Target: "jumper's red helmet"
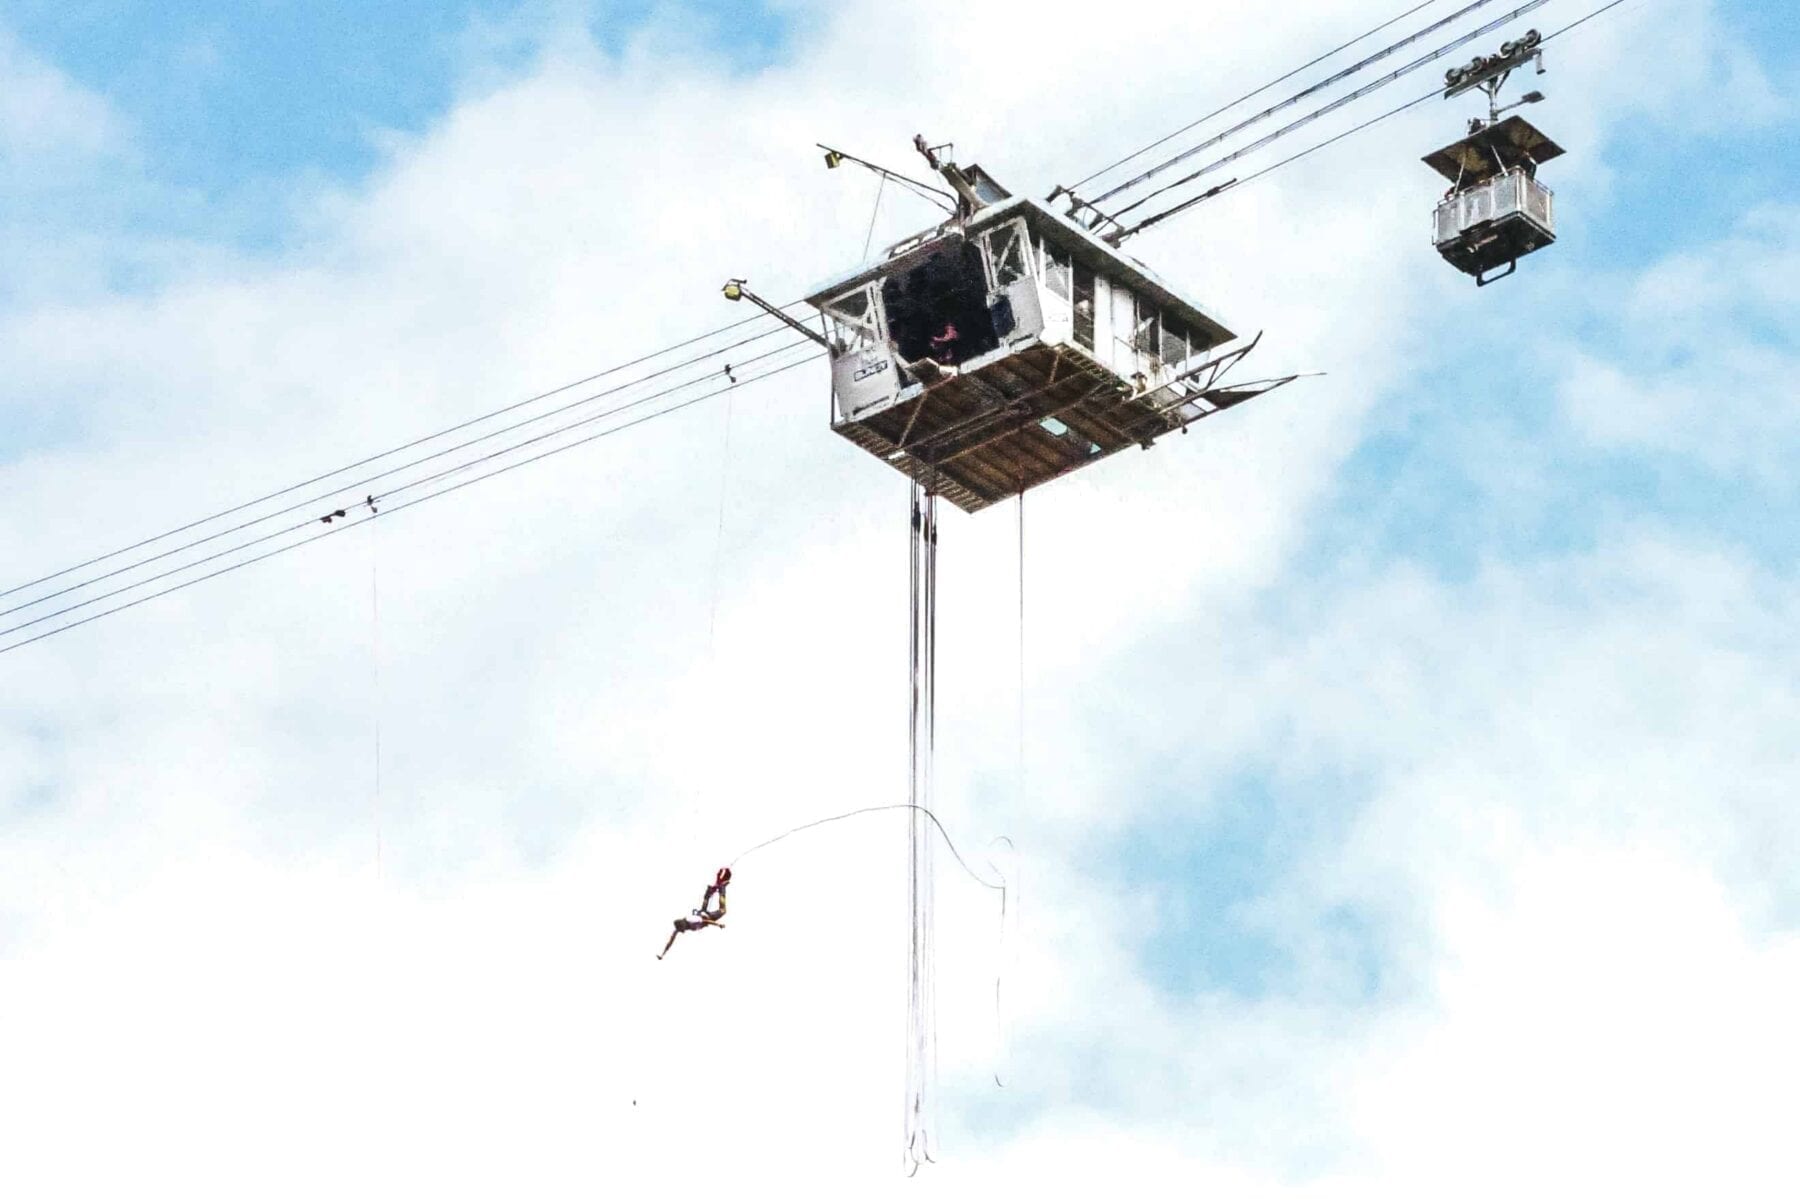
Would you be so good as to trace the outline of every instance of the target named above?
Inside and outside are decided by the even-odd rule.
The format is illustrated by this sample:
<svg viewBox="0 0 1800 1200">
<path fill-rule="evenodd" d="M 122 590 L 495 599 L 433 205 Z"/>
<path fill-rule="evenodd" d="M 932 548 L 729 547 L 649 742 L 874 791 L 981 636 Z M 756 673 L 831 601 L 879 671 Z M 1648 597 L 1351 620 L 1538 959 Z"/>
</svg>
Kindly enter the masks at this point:
<svg viewBox="0 0 1800 1200">
<path fill-rule="evenodd" d="M 729 866 L 718 869 L 715 881 L 715 886 L 722 887 L 730 883 L 731 877 L 731 870 Z"/>
</svg>

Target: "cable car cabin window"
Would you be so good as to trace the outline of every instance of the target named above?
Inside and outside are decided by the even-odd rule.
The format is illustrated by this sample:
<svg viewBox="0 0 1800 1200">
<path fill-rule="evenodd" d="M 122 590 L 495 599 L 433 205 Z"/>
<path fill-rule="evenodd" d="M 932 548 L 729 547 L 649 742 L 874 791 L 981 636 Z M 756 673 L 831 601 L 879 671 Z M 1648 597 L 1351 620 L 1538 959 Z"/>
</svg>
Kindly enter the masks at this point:
<svg viewBox="0 0 1800 1200">
<path fill-rule="evenodd" d="M 890 337 L 900 357 L 908 362 L 928 358 L 953 366 L 995 349 L 999 344 L 987 303 L 987 291 L 982 252 L 973 243 L 959 239 L 936 251 L 910 269 L 888 277 L 880 287 Z"/>
<path fill-rule="evenodd" d="M 1139 317 L 1133 341 L 1134 349 L 1141 355 L 1156 359 L 1159 354 L 1159 334 L 1160 328 L 1159 313 L 1145 304 L 1140 307 Z"/>
<path fill-rule="evenodd" d="M 1134 347 L 1134 336 L 1136 331 L 1137 309 L 1135 296 L 1127 289 L 1115 283 L 1110 289 L 1110 334 L 1115 347 L 1113 353 L 1116 365 L 1125 374 L 1136 368 L 1134 363 L 1127 362 Z"/>
<path fill-rule="evenodd" d="M 870 285 L 829 301 L 824 307 L 831 328 L 833 351 L 838 354 L 876 349 L 883 343 Z"/>
<path fill-rule="evenodd" d="M 1188 330 L 1177 321 L 1165 319 L 1162 326 L 1159 356 L 1164 364 L 1172 367 L 1177 366 L 1186 360 L 1191 352 L 1191 340 Z"/>
<path fill-rule="evenodd" d="M 1028 254 L 1029 243 L 1023 221 L 1015 220 L 985 234 L 982 239 L 988 269 L 990 289 L 998 291 L 1029 273 Z"/>
<path fill-rule="evenodd" d="M 1046 241 L 1043 245 L 1043 276 L 1048 289 L 1065 300 L 1071 297 L 1071 266 L 1068 254 Z"/>
<path fill-rule="evenodd" d="M 1089 351 L 1094 350 L 1095 316 L 1095 276 L 1091 269 L 1078 262 L 1073 265 L 1073 336 L 1077 345 Z"/>
</svg>

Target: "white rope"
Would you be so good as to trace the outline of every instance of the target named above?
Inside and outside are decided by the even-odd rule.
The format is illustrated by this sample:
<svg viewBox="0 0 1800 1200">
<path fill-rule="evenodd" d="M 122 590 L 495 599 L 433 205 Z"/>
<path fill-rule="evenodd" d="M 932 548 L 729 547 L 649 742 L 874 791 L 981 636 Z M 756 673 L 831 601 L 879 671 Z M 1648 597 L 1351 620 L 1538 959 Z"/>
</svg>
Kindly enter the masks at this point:
<svg viewBox="0 0 1800 1200">
<path fill-rule="evenodd" d="M 370 564 L 371 646 L 373 733 L 373 795 L 371 801 L 371 817 L 373 830 L 375 876 L 378 883 L 382 875 L 382 759 L 381 720 L 383 704 L 381 672 L 381 653 L 378 567 L 380 552 L 378 523 L 370 520 Z"/>
</svg>

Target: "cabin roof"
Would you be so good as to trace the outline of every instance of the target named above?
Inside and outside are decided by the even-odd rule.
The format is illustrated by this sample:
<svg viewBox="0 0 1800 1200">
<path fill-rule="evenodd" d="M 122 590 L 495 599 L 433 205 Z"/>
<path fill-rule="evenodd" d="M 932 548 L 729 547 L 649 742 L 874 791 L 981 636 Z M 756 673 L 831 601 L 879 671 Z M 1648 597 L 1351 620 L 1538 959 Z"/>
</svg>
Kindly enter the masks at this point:
<svg viewBox="0 0 1800 1200">
<path fill-rule="evenodd" d="M 1116 280 L 1180 318 L 1183 323 L 1207 335 L 1210 345 L 1220 345 L 1237 337 L 1217 315 L 1204 306 L 1183 296 L 1145 265 L 1106 244 L 1085 229 L 1032 197 L 1016 196 L 982 208 L 964 221 L 963 230 L 970 237 L 1015 217 L 1024 217 L 1029 228 L 1102 276 Z M 952 227 L 942 227 L 935 236 L 919 235 L 897 244 L 905 249 L 885 252 L 883 258 L 867 262 L 810 290 L 805 299 L 816 307 L 854 287 L 905 268 L 945 240 L 963 235 Z"/>
<path fill-rule="evenodd" d="M 1564 150 L 1521 116 L 1515 114 L 1496 124 L 1487 126 L 1450 145 L 1425 156 L 1422 161 L 1454 184 L 1478 184 L 1527 160 L 1537 165 L 1560 156 Z"/>
</svg>

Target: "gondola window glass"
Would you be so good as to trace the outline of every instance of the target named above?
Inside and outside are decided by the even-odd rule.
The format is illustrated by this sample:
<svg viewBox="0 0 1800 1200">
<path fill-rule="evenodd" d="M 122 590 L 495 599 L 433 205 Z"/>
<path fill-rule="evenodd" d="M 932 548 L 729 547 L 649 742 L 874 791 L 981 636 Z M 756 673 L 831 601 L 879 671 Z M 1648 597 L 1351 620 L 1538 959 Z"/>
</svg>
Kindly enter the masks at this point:
<svg viewBox="0 0 1800 1200">
<path fill-rule="evenodd" d="M 1069 299 L 1071 295 L 1071 264 L 1068 254 L 1051 243 L 1045 242 L 1043 246 L 1043 267 L 1045 283 L 1051 292 L 1065 299 Z"/>
</svg>

